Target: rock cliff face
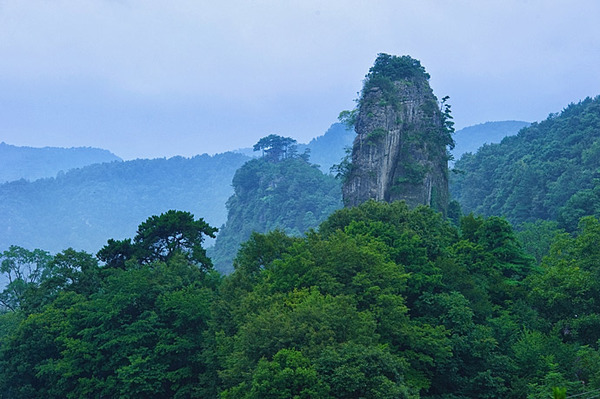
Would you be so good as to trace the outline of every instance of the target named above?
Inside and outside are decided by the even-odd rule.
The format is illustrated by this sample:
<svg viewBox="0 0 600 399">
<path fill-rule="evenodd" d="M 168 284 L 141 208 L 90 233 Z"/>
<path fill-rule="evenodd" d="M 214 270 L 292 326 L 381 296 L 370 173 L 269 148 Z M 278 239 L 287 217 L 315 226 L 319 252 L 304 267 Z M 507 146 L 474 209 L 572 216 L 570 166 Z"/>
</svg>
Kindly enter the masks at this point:
<svg viewBox="0 0 600 399">
<path fill-rule="evenodd" d="M 389 202 L 404 199 L 410 206 L 429 205 L 445 214 L 448 201 L 448 165 L 447 146 L 452 144 L 452 124 L 449 120 L 449 107 L 443 113 L 428 83 L 429 76 L 415 59 L 405 56 L 395 58 L 381 53 L 366 78 L 356 114 L 355 127 L 357 134 L 353 144 L 351 163 L 347 165 L 343 193 L 345 206 L 355 206 L 370 199 Z"/>
</svg>

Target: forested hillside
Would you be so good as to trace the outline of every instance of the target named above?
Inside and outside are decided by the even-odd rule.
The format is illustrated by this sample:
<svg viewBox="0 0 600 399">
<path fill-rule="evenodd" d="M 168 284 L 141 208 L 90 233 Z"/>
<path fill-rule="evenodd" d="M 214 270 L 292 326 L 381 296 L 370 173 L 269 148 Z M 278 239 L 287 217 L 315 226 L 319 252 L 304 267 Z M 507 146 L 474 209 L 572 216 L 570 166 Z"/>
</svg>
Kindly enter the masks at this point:
<svg viewBox="0 0 600 399">
<path fill-rule="evenodd" d="M 118 161 L 122 161 L 119 157 L 106 150 L 94 148 L 60 148 L 50 147 L 38 148 L 13 146 L 2 142 L 0 145 L 0 183 L 22 179 L 32 181 L 40 178 L 51 177 L 55 177 L 59 171 L 66 172 L 71 169 L 78 168 L 92 164 Z"/>
<path fill-rule="evenodd" d="M 298 152 L 294 139 L 273 135 L 261 139 L 255 146 L 259 159 L 232 153 L 92 165 L 35 182 L 18 181 L 0 185 L 0 244 L 0 277 L 9 284 L 0 292 L 0 398 L 161 397 L 242 399 L 285 398 L 511 398 L 544 399 L 556 394 L 592 398 L 600 389 L 600 207 L 600 101 L 599 97 L 568 106 L 563 112 L 458 160 L 452 188 L 466 215 L 449 221 L 429 207 L 370 201 L 341 210 L 340 182 L 309 162 L 309 152 Z M 224 221 L 226 197 L 228 214 L 213 249 L 206 250 L 207 241 Z M 522 230 L 514 234 L 510 221 Z"/>
<path fill-rule="evenodd" d="M 464 213 L 473 212 L 485 215 L 504 215 L 515 225 L 540 219 L 557 220 L 560 226 L 574 232 L 580 217 L 587 215 L 600 215 L 600 189 L 599 185 L 600 159 L 600 97 L 586 99 L 576 104 L 571 104 L 560 113 L 551 115 L 545 120 L 522 129 L 518 135 L 505 138 L 498 144 L 485 145 L 476 154 L 466 154 L 454 164 L 459 173 L 454 174 L 451 185 L 452 196 L 460 203 Z"/>
<path fill-rule="evenodd" d="M 54 178 L 41 179 L 34 182 L 18 181 L 0 185 L 0 250 L 6 250 L 11 244 L 31 248 L 41 248 L 54 253 L 70 247 L 95 253 L 110 238 L 123 238 L 133 235 L 139 221 L 170 209 L 186 210 L 203 215 L 209 223 L 218 226 L 225 222 L 227 215 L 225 203 L 233 191 L 230 184 L 235 172 L 248 158 L 240 154 L 226 153 L 213 156 L 202 155 L 191 158 L 176 157 L 168 159 L 140 160 L 105 164 L 98 164 L 71 171 Z"/>
<path fill-rule="evenodd" d="M 227 218 L 226 201 L 233 192 L 231 184 L 235 171 L 250 158 L 244 155 L 229 153 L 212 156 L 202 155 L 189 159 L 178 157 L 167 159 L 138 160 L 105 165 L 85 165 L 121 159 L 106 151 L 89 148 L 39 148 L 17 147 L 1 143 L 0 149 L 0 178 L 8 180 L 46 178 L 35 182 L 15 181 L 0 185 L 0 220 L 4 221 L 0 229 L 0 250 L 7 249 L 11 244 L 32 248 L 41 248 L 56 252 L 68 247 L 94 252 L 111 237 L 125 237 L 132 234 L 139 219 L 173 208 L 200 213 L 212 224 L 220 227 Z M 325 173 L 344 156 L 345 146 L 352 141 L 355 134 L 336 122 L 325 134 L 314 139 L 308 144 L 298 146 L 298 152 L 311 151 L 311 159 L 319 164 Z M 82 169 L 68 171 L 78 166 Z M 67 172 L 56 176 L 59 171 Z M 230 252 L 235 253 L 235 246 Z"/>
<path fill-rule="evenodd" d="M 283 145 L 270 143 L 264 156 L 247 162 L 236 172 L 232 182 L 234 193 L 227 202 L 228 215 L 226 224 L 220 229 L 214 248 L 209 251 L 218 271 L 229 273 L 233 270 L 233 259 L 240 245 L 251 237 L 252 232 L 266 233 L 275 229 L 279 229 L 290 235 L 297 236 L 311 228 L 315 228 L 334 211 L 342 206 L 340 182 L 330 175 L 323 174 L 317 166 L 308 162 L 308 154 L 304 155 L 291 154 L 285 155 L 281 152 L 275 153 L 276 148 Z M 292 139 L 273 135 L 268 137 L 278 141 L 287 140 L 291 143 Z"/>
<path fill-rule="evenodd" d="M 55 256 L 14 247 L 1 254 L 5 274 L 31 269 L 30 279 L 15 281 L 0 297 L 1 303 L 10 305 L 0 317 L 0 391 L 5 398 L 76 398 L 87 397 L 294 398 L 517 398 L 540 399 L 551 397 L 554 386 L 572 395 L 600 390 L 600 278 L 599 257 L 600 221 L 592 217 L 583 220 L 576 238 L 561 234 L 553 240 L 552 250 L 539 267 L 522 251 L 508 222 L 501 218 L 463 217 L 458 229 L 424 205 L 411 211 L 402 201 L 389 204 L 369 201 L 358 207 L 336 211 L 315 232 L 293 238 L 280 231 L 253 235 L 237 255 L 235 272 L 224 278 L 213 272 L 201 249 L 203 238 L 215 230 L 189 213 L 172 211 L 146 219 L 132 239 L 111 242 L 99 255 L 107 264 L 101 264 L 90 254 L 67 249 Z"/>
</svg>

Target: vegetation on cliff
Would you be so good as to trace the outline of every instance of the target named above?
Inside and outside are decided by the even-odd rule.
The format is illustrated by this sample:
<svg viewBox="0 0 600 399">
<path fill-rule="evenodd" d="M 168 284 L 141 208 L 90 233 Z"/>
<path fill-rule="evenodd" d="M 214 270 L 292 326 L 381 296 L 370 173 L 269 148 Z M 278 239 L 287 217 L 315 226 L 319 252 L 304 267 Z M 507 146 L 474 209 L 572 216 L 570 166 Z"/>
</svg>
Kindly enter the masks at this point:
<svg viewBox="0 0 600 399">
<path fill-rule="evenodd" d="M 270 135 L 260 140 L 255 146 L 255 150 L 265 152 L 263 157 L 249 161 L 236 171 L 232 182 L 234 193 L 227 202 L 228 213 L 227 222 L 221 227 L 214 247 L 208 251 L 213 259 L 217 270 L 226 273 L 233 271 L 233 259 L 240 245 L 249 238 L 253 232 L 265 233 L 277 229 L 294 236 L 316 227 L 335 210 L 341 207 L 341 190 L 339 182 L 331 176 L 323 174 L 317 166 L 308 162 L 308 153 L 298 154 L 293 147 L 294 140 L 276 135 Z"/>
<path fill-rule="evenodd" d="M 452 132 L 454 131 L 450 108 L 445 97 L 440 105 L 428 83 L 429 76 L 419 62 L 407 56 L 398 57 L 380 53 L 366 77 L 356 110 L 343 112 L 340 116 L 343 121 L 354 126 L 357 133 L 351 155 L 338 166 L 337 170 L 343 178 L 344 203 L 348 206 L 355 206 L 369 199 L 384 201 L 406 200 L 412 207 L 421 204 L 429 205 L 445 213 L 448 201 L 447 172 L 448 148 L 453 146 Z"/>
</svg>

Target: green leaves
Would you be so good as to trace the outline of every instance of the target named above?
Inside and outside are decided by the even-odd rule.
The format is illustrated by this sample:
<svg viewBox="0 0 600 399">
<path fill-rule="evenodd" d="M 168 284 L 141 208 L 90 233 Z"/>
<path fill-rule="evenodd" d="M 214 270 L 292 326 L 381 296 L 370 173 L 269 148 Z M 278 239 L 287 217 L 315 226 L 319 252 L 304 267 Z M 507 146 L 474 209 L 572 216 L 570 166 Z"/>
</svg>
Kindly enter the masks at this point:
<svg viewBox="0 0 600 399">
<path fill-rule="evenodd" d="M 110 268 L 125 268 L 128 260 L 134 260 L 142 264 L 150 264 L 156 261 L 167 262 L 177 254 L 181 255 L 187 260 L 206 270 L 212 267 L 212 262 L 206 255 L 206 251 L 202 246 L 205 236 L 215 238 L 216 228 L 210 226 L 201 218 L 196 221 L 190 212 L 170 210 L 158 216 L 151 216 L 144 222 L 140 224 L 133 242 L 129 239 L 118 241 L 109 238 L 107 245 L 100 250 L 97 255 L 99 259 L 105 262 Z"/>
<path fill-rule="evenodd" d="M 452 176 L 450 188 L 453 197 L 459 201 L 464 211 L 487 215 L 502 215 L 515 225 L 540 219 L 559 221 L 559 227 L 571 232 L 576 230 L 579 219 L 584 216 L 600 215 L 600 197 L 596 186 L 598 150 L 600 143 L 600 97 L 586 99 L 577 104 L 571 104 L 557 116 L 555 115 L 521 130 L 518 135 L 507 137 L 499 144 L 485 145 L 474 154 L 465 154 L 454 166 L 465 173 Z"/>
<path fill-rule="evenodd" d="M 49 265 L 52 258 L 48 252 L 37 249 L 30 251 L 24 248 L 14 245 L 0 254 L 0 272 L 6 277 L 7 285 L 0 294 L 0 304 L 3 310 L 17 311 L 24 303 L 27 295 L 32 290 L 38 287 L 40 283 L 49 277 L 52 271 Z"/>
<path fill-rule="evenodd" d="M 422 67 L 419 61 L 408 56 L 392 56 L 381 52 L 376 59 L 373 66 L 369 70 L 369 72 L 366 77 L 368 79 L 375 77 L 383 76 L 388 78 L 391 80 L 397 80 L 406 79 L 412 77 L 418 77 L 426 79 L 430 78 L 429 74 L 426 73 L 424 67 Z"/>
<path fill-rule="evenodd" d="M 214 396 L 216 378 L 209 354 L 211 340 L 206 335 L 211 319 L 210 307 L 214 294 L 211 288 L 201 285 L 201 272 L 192 264 L 175 258 L 167 264 L 157 264 L 152 268 L 113 270 L 102 284 L 102 289 L 85 296 L 63 289 L 51 303 L 30 316 L 19 325 L 3 346 L 0 358 L 3 366 L 2 376 L 8 376 L 3 387 L 5 392 L 13 392 L 15 397 L 199 397 Z"/>
<path fill-rule="evenodd" d="M 260 399 L 265 398 L 275 398 L 286 399 L 290 398 L 299 399 L 328 398 L 328 387 L 319 377 L 315 368 L 306 357 L 303 356 L 301 352 L 295 350 L 283 349 L 275 354 L 271 362 L 261 359 L 253 376 L 250 391 L 243 397 Z"/>
<path fill-rule="evenodd" d="M 250 238 L 253 232 L 265 233 L 278 229 L 291 236 L 298 236 L 310 229 L 315 228 L 334 211 L 342 207 L 340 183 L 331 176 L 325 175 L 315 166 L 299 158 L 288 158 L 276 163 L 261 158 L 250 161 L 237 171 L 233 181 L 235 192 L 228 202 L 229 213 L 227 223 L 221 230 L 211 254 L 217 269 L 224 273 L 233 272 L 233 260 L 241 244 Z"/>
<path fill-rule="evenodd" d="M 318 230 L 293 239 L 280 231 L 252 235 L 238 253 L 235 272 L 223 279 L 213 272 L 201 269 L 188 251 L 161 239 L 177 229 L 159 217 L 149 219 L 142 229 L 144 242 L 160 242 L 150 248 L 166 259 L 140 263 L 136 260 L 137 242 L 112 242 L 113 250 L 132 248 L 136 251 L 118 267 L 99 267 L 93 256 L 70 249 L 58 254 L 44 267 L 44 277 L 27 289 L 21 310 L 0 315 L 0 389 L 7 397 L 26 398 L 128 397 L 315 398 L 348 397 L 372 398 L 547 397 L 554 387 L 565 387 L 570 395 L 598 389 L 600 360 L 599 265 L 600 220 L 583 218 L 578 236 L 556 234 L 551 249 L 537 269 L 523 253 L 505 219 L 467 216 L 461 220 L 461 234 L 438 214 L 424 207 L 411 210 L 403 203 L 366 203 L 358 207 L 336 211 Z M 28 252 L 14 250 L 8 259 L 25 259 Z"/>
<path fill-rule="evenodd" d="M 262 138 L 253 146 L 253 150 L 258 151 L 262 150 L 264 157 L 271 162 L 277 162 L 281 160 L 295 155 L 295 146 L 296 140 L 289 137 L 284 137 L 273 134 Z"/>
<path fill-rule="evenodd" d="M 210 226 L 202 219 L 194 220 L 194 216 L 188 212 L 170 210 L 158 216 L 152 216 L 139 226 L 134 242 L 137 247 L 140 259 L 144 262 L 150 263 L 154 261 L 168 261 L 176 253 L 181 253 L 189 260 L 197 263 L 201 266 L 206 268 L 212 265 L 201 245 L 204 239 L 204 235 L 214 238 L 217 229 Z"/>
</svg>

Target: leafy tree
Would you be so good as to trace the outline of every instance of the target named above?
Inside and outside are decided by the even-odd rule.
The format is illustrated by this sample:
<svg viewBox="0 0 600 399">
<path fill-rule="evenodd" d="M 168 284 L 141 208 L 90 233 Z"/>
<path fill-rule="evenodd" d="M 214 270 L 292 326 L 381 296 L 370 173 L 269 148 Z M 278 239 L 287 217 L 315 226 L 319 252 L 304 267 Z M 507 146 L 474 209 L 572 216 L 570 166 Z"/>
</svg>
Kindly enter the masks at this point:
<svg viewBox="0 0 600 399">
<path fill-rule="evenodd" d="M 126 266 L 126 261 L 133 258 L 136 252 L 136 248 L 132 243 L 132 239 L 119 240 L 109 239 L 107 243 L 97 254 L 98 259 L 105 263 L 107 267 L 124 269 Z"/>
<path fill-rule="evenodd" d="M 109 238 L 107 245 L 100 250 L 96 256 L 108 266 L 114 268 L 125 268 L 128 260 L 133 259 L 143 264 L 148 264 L 158 261 L 167 262 L 176 254 L 181 254 L 189 261 L 205 269 L 212 267 L 212 262 L 206 255 L 206 251 L 202 246 L 205 236 L 214 238 L 217 229 L 209 225 L 201 218 L 196 221 L 190 212 L 170 210 L 160 215 L 149 217 L 146 221 L 139 225 L 138 230 L 133 242 L 129 239 L 118 241 Z"/>
<path fill-rule="evenodd" d="M 211 355 L 212 340 L 208 333 L 211 317 L 210 307 L 214 294 L 214 279 L 191 263 L 181 254 L 176 254 L 165 264 L 157 261 L 150 267 L 132 268 L 127 270 L 109 269 L 99 289 L 86 296 L 70 290 L 61 290 L 55 299 L 22 321 L 4 341 L 0 353 L 0 388 L 7 397 L 26 398 L 133 397 L 215 397 L 217 379 Z"/>
<path fill-rule="evenodd" d="M 194 220 L 194 216 L 188 212 L 170 210 L 158 216 L 152 216 L 139 226 L 133 243 L 138 247 L 140 259 L 144 262 L 162 261 L 166 262 L 176 253 L 183 253 L 188 260 L 196 263 L 205 268 L 212 266 L 211 261 L 206 256 L 206 252 L 202 246 L 204 236 L 215 238 L 216 228 L 210 226 L 202 219 Z"/>
<path fill-rule="evenodd" d="M 576 337 L 579 341 L 595 346 L 600 336 L 595 332 L 595 328 L 600 328 L 600 316 L 596 307 L 600 298 L 600 286 L 597 282 L 600 275 L 599 263 L 600 259 L 600 252 L 597 244 L 600 239 L 600 220 L 590 217 L 581 219 L 580 232 L 577 237 L 573 238 L 567 235 L 559 235 L 553 244 L 550 253 L 542 262 L 542 272 L 532 275 L 529 280 L 531 300 L 544 318 L 552 323 L 559 334 L 565 338 Z"/>
<path fill-rule="evenodd" d="M 49 264 L 52 258 L 48 252 L 38 249 L 31 251 L 18 246 L 12 246 L 8 249 L 0 254 L 1 263 L 0 270 L 6 278 L 8 283 L 4 289 L 0 294 L 0 303 L 4 309 L 14 311 L 20 308 L 24 301 L 28 291 L 39 285 L 41 281 L 47 278 L 50 273 Z"/>
<path fill-rule="evenodd" d="M 583 189 L 578 191 L 569 198 L 565 205 L 559 208 L 557 219 L 560 226 L 562 226 L 570 231 L 574 231 L 579 221 L 582 217 L 592 215 L 597 217 L 600 216 L 600 186 L 596 180 L 594 189 Z"/>
<path fill-rule="evenodd" d="M 473 228 L 462 235 L 438 214 L 425 206 L 411 210 L 402 202 L 389 204 L 370 201 L 357 207 L 338 210 L 306 237 L 290 240 L 279 232 L 262 237 L 256 233 L 237 258 L 235 272 L 226 278 L 221 288 L 222 302 L 218 303 L 216 317 L 221 327 L 217 332 L 220 357 L 224 359 L 220 373 L 227 397 L 240 396 L 250 391 L 258 375 L 269 372 L 277 374 L 280 369 L 272 362 L 279 351 L 293 350 L 301 353 L 314 378 L 328 388 L 332 397 L 489 397 L 499 397 L 512 391 L 511 374 L 513 369 L 508 348 L 519 333 L 520 317 L 512 313 L 512 303 L 525 298 L 522 279 L 529 271 L 530 261 L 520 249 L 508 224 L 500 219 L 467 217 Z M 345 319 L 345 325 L 338 324 L 338 317 Z"/>
<path fill-rule="evenodd" d="M 392 80 L 399 80 L 411 77 L 421 77 L 426 79 L 430 79 L 430 75 L 426 73 L 424 68 L 419 61 L 408 56 L 394 56 L 384 53 L 379 53 L 373 65 L 369 70 L 367 75 L 367 79 L 371 79 L 375 77 L 384 76 Z"/>
<path fill-rule="evenodd" d="M 366 346 L 353 343 L 349 343 L 336 348 L 330 348 L 321 355 L 317 368 L 323 376 L 324 381 L 330 386 L 330 397 L 341 398 L 349 398 L 353 397 L 374 399 L 385 398 L 412 398 L 416 397 L 409 387 L 404 384 L 403 376 L 406 365 L 403 359 L 390 353 L 386 346 Z"/>
<path fill-rule="evenodd" d="M 282 349 L 275 354 L 272 361 L 261 359 L 258 364 L 249 388 L 244 384 L 226 391 L 222 394 L 222 398 L 288 399 L 286 398 L 309 399 L 329 398 L 329 387 L 322 381 L 315 368 L 301 352 L 291 349 Z"/>
<path fill-rule="evenodd" d="M 131 397 L 314 398 L 347 397 L 368 398 L 547 398 L 555 387 L 564 387 L 570 395 L 592 394 L 600 388 L 600 283 L 600 219 L 583 217 L 576 235 L 552 234 L 550 250 L 538 266 L 522 250 L 509 223 L 501 217 L 462 216 L 459 229 L 426 206 L 410 209 L 404 202 L 384 203 L 369 201 L 357 207 L 337 210 L 317 229 L 295 238 L 278 229 L 265 234 L 254 233 L 240 248 L 232 275 L 221 277 L 216 271 L 201 267 L 188 249 L 175 246 L 170 256 L 162 243 L 155 247 L 157 259 L 137 258 L 143 249 L 136 241 L 111 242 L 104 254 L 116 263 L 100 266 L 91 255 L 68 248 L 43 265 L 40 279 L 30 282 L 18 308 L 0 315 L 0 396 L 10 398 Z M 7 259 L 18 260 L 31 253 L 14 249 Z M 159 219 L 150 218 L 146 227 L 160 227 Z M 143 236 L 149 243 L 164 234 Z M 122 257 L 119 248 L 133 251 Z"/>
<path fill-rule="evenodd" d="M 296 140 L 288 137 L 284 137 L 273 134 L 262 138 L 253 146 L 253 151 L 262 151 L 263 157 L 272 162 L 276 162 L 294 155 L 295 153 L 295 146 Z"/>
<path fill-rule="evenodd" d="M 520 225 L 516 235 L 518 239 L 527 253 L 534 257 L 538 264 L 542 261 L 543 257 L 549 254 L 551 245 L 564 230 L 560 229 L 557 222 L 551 221 L 538 220 L 533 222 L 524 223 Z"/>
<path fill-rule="evenodd" d="M 37 312 L 44 306 L 56 299 L 61 292 L 74 292 L 83 295 L 87 297 L 96 291 L 101 283 L 101 271 L 98 264 L 98 260 L 88 253 L 70 248 L 54 256 L 47 266 L 51 272 L 35 287 L 30 290 L 26 301 L 22 308 L 29 313 Z"/>
<path fill-rule="evenodd" d="M 347 129 L 353 129 L 356 124 L 356 122 L 358 114 L 358 109 L 356 108 L 352 110 L 347 110 L 341 111 L 338 117 L 339 122 L 343 124 Z"/>
</svg>

